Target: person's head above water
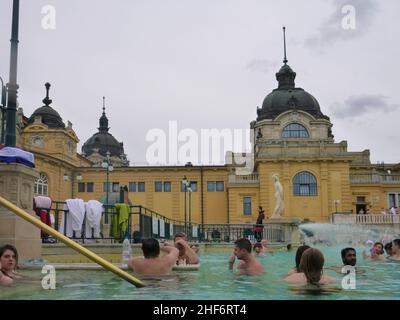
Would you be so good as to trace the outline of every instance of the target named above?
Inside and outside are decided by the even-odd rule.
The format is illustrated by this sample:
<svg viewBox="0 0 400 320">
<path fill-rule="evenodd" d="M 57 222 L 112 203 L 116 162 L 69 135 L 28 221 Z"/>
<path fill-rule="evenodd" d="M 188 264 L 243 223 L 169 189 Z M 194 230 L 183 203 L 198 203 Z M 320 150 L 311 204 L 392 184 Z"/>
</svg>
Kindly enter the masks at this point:
<svg viewBox="0 0 400 320">
<path fill-rule="evenodd" d="M 380 242 L 376 242 L 373 247 L 373 250 L 374 248 L 376 254 L 379 255 L 385 254 L 384 253 L 384 247 L 382 243 Z"/>
<path fill-rule="evenodd" d="M 256 242 L 258 243 L 255 243 L 253 247 L 253 251 L 257 253 L 257 254 L 261 253 L 261 252 L 263 248 L 262 244 L 260 242 Z"/>
<path fill-rule="evenodd" d="M 185 233 L 181 232 L 180 232 L 174 235 L 174 242 L 175 242 L 180 239 L 182 239 L 186 241 L 187 241 L 187 235 Z"/>
<path fill-rule="evenodd" d="M 392 242 L 387 243 L 384 247 L 384 251 L 385 250 L 387 255 L 391 256 L 392 254 Z"/>
<path fill-rule="evenodd" d="M 392 254 L 400 254 L 400 239 L 394 239 L 392 242 Z"/>
<path fill-rule="evenodd" d="M 342 260 L 344 265 L 356 266 L 356 250 L 353 248 L 347 247 L 349 248 L 346 248 L 342 249 L 341 254 Z"/>
<path fill-rule="evenodd" d="M 239 259 L 242 259 L 251 254 L 252 248 L 251 242 L 247 239 L 246 238 L 242 238 L 235 241 L 235 245 L 234 252 L 235 256 Z"/>
<path fill-rule="evenodd" d="M 156 239 L 152 238 L 148 239 L 146 239 L 142 240 L 142 249 L 144 257 L 148 259 L 149 258 L 155 258 L 159 256 L 160 252 L 160 247 L 159 243 Z"/>
<path fill-rule="evenodd" d="M 291 243 L 290 245 L 289 243 L 286 247 L 288 251 L 291 251 L 292 247 Z"/>
<path fill-rule="evenodd" d="M 10 245 L 7 244 L 0 248 L 0 255 L 1 269 L 7 273 L 11 272 L 15 270 L 18 264 L 18 254 L 17 250 L 14 246 Z"/>
<path fill-rule="evenodd" d="M 300 263 L 303 252 L 310 248 L 309 246 L 305 245 L 302 246 L 298 247 L 295 258 L 296 268 L 297 272 L 300 272 Z"/>
<path fill-rule="evenodd" d="M 302 254 L 300 264 L 300 269 L 304 274 L 306 278 L 308 283 L 313 284 L 317 284 L 321 280 L 323 267 L 324 263 L 324 257 L 322 253 L 318 249 L 314 248 L 309 248 Z"/>
</svg>

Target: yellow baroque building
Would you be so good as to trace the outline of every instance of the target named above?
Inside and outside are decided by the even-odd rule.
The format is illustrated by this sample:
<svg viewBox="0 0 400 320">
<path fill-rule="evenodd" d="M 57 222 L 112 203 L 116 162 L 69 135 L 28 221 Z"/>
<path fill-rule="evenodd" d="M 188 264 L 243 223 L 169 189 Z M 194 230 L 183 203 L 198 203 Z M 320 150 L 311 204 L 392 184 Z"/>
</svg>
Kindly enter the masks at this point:
<svg viewBox="0 0 400 320">
<path fill-rule="evenodd" d="M 184 220 L 185 193 L 181 183 L 184 176 L 191 182 L 190 203 L 190 218 L 193 223 L 208 224 L 223 224 L 256 223 L 258 206 L 263 206 L 269 218 L 275 207 L 275 190 L 272 179 L 272 174 L 277 174 L 282 185 L 285 205 L 284 216 L 319 222 L 329 221 L 331 215 L 336 212 L 357 213 L 361 211 L 376 214 L 393 206 L 398 208 L 400 200 L 400 164 L 371 164 L 369 150 L 349 153 L 346 141 L 335 142 L 332 134 L 330 118 L 322 113 L 318 101 L 306 91 L 295 86 L 296 74 L 284 60 L 284 64 L 276 75 L 279 86 L 265 97 L 262 107 L 257 109 L 257 119 L 250 124 L 254 137 L 252 160 L 253 173 L 244 175 L 238 174 L 239 166 L 232 164 L 209 166 L 130 166 L 121 144 L 110 134 L 104 105 L 97 132 L 83 144 L 82 153 L 77 152 L 78 137 L 69 121 L 66 126 L 56 110 L 50 106 L 49 90 L 50 85 L 46 84 L 47 93 L 42 105 L 28 118 L 23 116 L 18 131 L 19 146 L 33 153 L 40 176 L 35 186 L 35 194 L 47 195 L 57 202 L 76 197 L 86 200 L 97 199 L 105 203 L 106 171 L 101 165 L 108 156 L 115 168 L 109 174 L 110 190 L 117 193 L 122 185 L 129 187 L 129 198 L 133 204 L 141 205 L 174 220 Z"/>
</svg>

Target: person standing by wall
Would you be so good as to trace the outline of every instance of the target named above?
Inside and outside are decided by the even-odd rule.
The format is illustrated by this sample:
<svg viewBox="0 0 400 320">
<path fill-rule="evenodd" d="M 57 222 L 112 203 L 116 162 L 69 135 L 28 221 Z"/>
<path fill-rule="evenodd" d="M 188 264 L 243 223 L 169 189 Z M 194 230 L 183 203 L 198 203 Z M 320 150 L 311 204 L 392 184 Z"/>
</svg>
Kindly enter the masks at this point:
<svg viewBox="0 0 400 320">
<path fill-rule="evenodd" d="M 262 206 L 259 206 L 258 211 L 258 215 L 255 228 L 254 231 L 254 235 L 257 242 L 261 242 L 261 241 L 263 237 L 263 230 L 264 226 L 263 225 L 263 221 L 265 218 L 265 213 Z"/>
</svg>

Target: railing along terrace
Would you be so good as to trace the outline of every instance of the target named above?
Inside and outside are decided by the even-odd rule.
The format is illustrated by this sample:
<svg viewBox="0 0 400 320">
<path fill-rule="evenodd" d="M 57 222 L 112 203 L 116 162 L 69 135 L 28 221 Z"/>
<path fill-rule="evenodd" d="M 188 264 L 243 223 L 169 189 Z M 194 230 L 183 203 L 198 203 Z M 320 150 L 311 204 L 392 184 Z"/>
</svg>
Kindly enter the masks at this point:
<svg viewBox="0 0 400 320">
<path fill-rule="evenodd" d="M 350 182 L 353 184 L 400 184 L 400 174 L 390 174 L 370 173 L 353 173 L 355 174 L 350 174 Z"/>
<path fill-rule="evenodd" d="M 385 214 L 332 214 L 332 223 L 339 224 L 374 224 L 378 225 L 383 224 L 396 224 L 400 223 L 399 215 Z"/>
<path fill-rule="evenodd" d="M 259 183 L 259 178 L 258 173 L 253 173 L 255 174 L 245 175 L 237 175 L 233 174 L 229 175 L 229 180 L 228 180 L 230 184 L 250 184 Z"/>
<path fill-rule="evenodd" d="M 185 223 L 182 221 L 170 219 L 152 210 L 139 205 L 133 205 L 129 206 L 129 212 L 126 230 L 120 230 L 118 238 L 115 237 L 115 224 L 119 224 L 119 213 L 114 205 L 103 205 L 102 217 L 100 223 L 100 231 L 99 236 L 95 236 L 94 228 L 87 228 L 86 219 L 86 212 L 84 216 L 82 226 L 80 232 L 72 231 L 72 235 L 67 234 L 68 219 L 73 219 L 68 209 L 64 209 L 65 202 L 53 201 L 51 209 L 47 209 L 37 208 L 43 210 L 50 214 L 54 215 L 54 223 L 53 227 L 57 230 L 62 230 L 64 235 L 75 240 L 80 240 L 84 243 L 93 240 L 106 240 L 122 242 L 126 237 L 131 242 L 140 242 L 142 238 L 173 239 L 174 234 L 181 232 L 185 232 L 190 240 L 198 240 L 199 236 L 199 225 L 196 223 Z M 50 242 L 46 235 L 42 235 L 43 242 Z M 108 216 L 109 225 L 104 223 L 106 213 Z M 64 220 L 61 219 L 64 214 Z"/>
<path fill-rule="evenodd" d="M 280 225 L 274 224 L 265 224 L 261 225 L 253 224 L 204 224 L 201 229 L 202 236 L 201 240 L 207 242 L 231 242 L 241 238 L 247 238 L 254 241 L 254 231 L 255 227 L 259 226 L 263 226 L 263 239 L 268 240 L 272 242 L 286 242 L 284 231 Z"/>
</svg>

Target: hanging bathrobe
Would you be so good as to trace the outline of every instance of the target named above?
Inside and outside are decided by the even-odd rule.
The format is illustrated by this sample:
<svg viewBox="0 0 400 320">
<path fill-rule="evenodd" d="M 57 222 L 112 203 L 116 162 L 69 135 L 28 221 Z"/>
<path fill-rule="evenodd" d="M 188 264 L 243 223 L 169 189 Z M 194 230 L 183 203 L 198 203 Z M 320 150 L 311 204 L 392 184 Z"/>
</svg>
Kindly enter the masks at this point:
<svg viewBox="0 0 400 320">
<path fill-rule="evenodd" d="M 68 199 L 65 204 L 63 208 L 64 212 L 62 214 L 62 218 L 60 227 L 58 231 L 62 233 L 69 237 L 73 237 L 73 231 L 75 231 L 75 237 L 80 239 L 81 235 L 81 231 L 85 213 L 85 205 L 83 199 Z M 64 231 L 65 220 L 66 222 L 66 228 Z"/>
<path fill-rule="evenodd" d="M 96 200 L 89 200 L 85 205 L 86 212 L 85 235 L 86 238 L 92 238 L 92 229 L 93 231 L 93 237 L 96 238 L 100 238 L 100 230 L 103 207 L 103 204 L 100 202 Z"/>
</svg>

